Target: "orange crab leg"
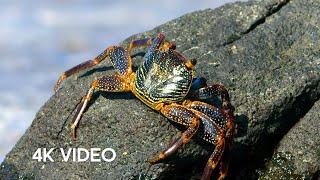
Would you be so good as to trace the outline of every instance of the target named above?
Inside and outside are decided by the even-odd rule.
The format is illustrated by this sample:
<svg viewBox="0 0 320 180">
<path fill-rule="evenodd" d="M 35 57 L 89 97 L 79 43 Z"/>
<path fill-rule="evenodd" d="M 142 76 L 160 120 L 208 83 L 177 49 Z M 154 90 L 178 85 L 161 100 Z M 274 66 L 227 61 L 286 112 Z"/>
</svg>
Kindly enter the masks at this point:
<svg viewBox="0 0 320 180">
<path fill-rule="evenodd" d="M 149 162 L 153 164 L 158 162 L 159 161 L 164 159 L 174 153 L 183 145 L 189 142 L 194 135 L 197 131 L 199 127 L 200 123 L 200 118 L 192 111 L 180 105 L 176 104 L 172 104 L 162 107 L 161 111 L 165 116 L 171 120 L 184 125 L 188 126 L 188 129 L 177 139 L 167 148 L 163 151 L 159 153 L 159 155 L 149 160 Z"/>
<path fill-rule="evenodd" d="M 98 64 L 106 58 L 109 53 L 110 50 L 114 48 L 113 47 L 109 47 L 100 54 L 92 60 L 89 60 L 82 63 L 62 73 L 54 87 L 54 91 L 57 91 L 59 87 L 63 80 L 64 80 L 70 76 L 76 73 L 86 69 L 94 66 Z"/>
<path fill-rule="evenodd" d="M 186 107 L 191 108 L 205 114 L 211 119 L 215 122 L 216 125 L 224 131 L 225 132 L 220 134 L 224 134 L 224 153 L 222 159 L 221 161 L 220 159 L 220 178 L 218 179 L 222 179 L 225 177 L 228 170 L 228 165 L 229 159 L 226 153 L 229 153 L 230 149 L 230 146 L 232 142 L 234 131 L 234 121 L 232 112 L 227 110 L 217 108 L 212 105 L 210 105 L 206 103 L 198 101 L 185 101 L 184 104 Z M 212 172 L 208 172 L 209 167 L 207 167 L 207 174 Z M 216 142 L 217 144 L 221 144 L 222 143 Z"/>
<path fill-rule="evenodd" d="M 215 149 L 208 160 L 202 178 L 203 180 L 210 179 L 212 172 L 216 167 L 222 158 L 225 147 L 224 125 L 222 125 L 222 122 L 215 122 L 220 120 L 225 121 L 224 116 L 225 118 L 224 112 L 220 111 L 216 108 L 205 103 L 197 101 L 186 101 L 181 105 L 173 103 L 168 105 L 159 104 L 153 109 L 159 109 L 161 113 L 171 120 L 178 123 L 189 127 L 185 132 L 168 147 L 163 151 L 153 158 L 148 161 L 153 164 L 158 162 L 164 159 L 174 153 L 183 145 L 189 142 L 196 133 L 199 128 L 200 124 L 202 124 L 202 128 L 204 128 L 204 135 L 202 138 L 211 143 L 215 145 Z M 195 105 L 201 106 L 202 110 L 194 108 L 192 105 L 197 106 Z M 214 114 L 208 114 L 206 109 L 211 111 Z M 225 171 L 221 172 L 223 178 Z"/>
<path fill-rule="evenodd" d="M 208 160 L 202 178 L 203 180 L 210 179 L 213 169 L 215 169 L 219 162 L 221 163 L 220 178 L 221 180 L 225 177 L 227 170 L 227 161 L 224 157 L 224 150 L 229 148 L 226 144 L 230 138 L 225 136 L 225 132 L 228 136 L 229 127 L 231 132 L 233 129 L 233 119 L 231 114 L 227 111 L 219 109 L 211 105 L 198 101 L 187 101 L 182 102 L 182 105 L 174 103 L 167 105 L 162 103 L 158 104 L 149 104 L 151 108 L 158 110 L 165 116 L 169 119 L 173 121 L 183 125 L 188 126 L 188 129 L 177 139 L 168 147 L 163 151 L 153 158 L 148 161 L 153 164 L 158 162 L 164 159 L 174 153 L 183 145 L 189 142 L 196 133 L 199 128 L 201 121 L 201 125 L 204 130 L 203 139 L 215 145 L 215 149 Z M 230 132 L 229 134 L 234 134 Z"/>
<path fill-rule="evenodd" d="M 78 65 L 62 73 L 54 87 L 54 91 L 57 91 L 59 87 L 62 82 L 63 81 L 70 76 L 81 71 L 94 66 L 97 65 L 108 57 L 109 57 L 114 67 L 122 74 L 126 73 L 130 73 L 132 72 L 131 67 L 132 66 L 131 53 L 132 49 L 137 48 L 143 46 L 147 46 L 152 44 L 152 42 L 151 38 L 147 38 L 143 39 L 135 40 L 130 43 L 128 47 L 128 51 L 121 47 L 117 46 L 112 46 L 105 49 L 105 50 L 92 60 L 89 60 Z M 118 61 L 118 59 L 127 59 L 124 61 Z M 163 35 L 159 34 L 159 36 L 161 40 Z"/>
<path fill-rule="evenodd" d="M 215 169 L 219 162 L 222 156 L 224 151 L 225 143 L 223 136 L 220 136 L 216 141 L 215 145 L 216 145 L 215 149 L 209 158 L 206 165 L 201 179 L 203 180 L 207 180 L 211 177 L 213 169 Z"/>
<path fill-rule="evenodd" d="M 220 161 L 220 170 L 219 177 L 218 179 L 220 180 L 225 179 L 226 176 L 228 171 L 229 164 L 229 160 L 230 160 L 228 152 L 230 151 L 226 146 L 224 152 L 224 153 L 221 160 Z"/>
<path fill-rule="evenodd" d="M 75 115 L 72 122 L 71 127 L 71 135 L 74 140 L 76 137 L 76 128 L 80 120 L 82 115 L 91 99 L 93 94 L 95 90 L 99 90 L 109 92 L 129 92 L 131 89 L 130 84 L 131 83 L 127 81 L 127 77 L 126 76 L 122 76 L 119 74 L 114 74 L 116 75 L 103 76 L 93 82 L 88 92 L 87 93 L 82 99 L 81 103 L 77 106 Z"/>
<path fill-rule="evenodd" d="M 109 57 L 112 63 L 115 68 L 120 74 L 124 74 L 128 72 L 132 72 L 131 67 L 128 62 L 130 61 L 130 58 L 127 53 L 126 50 L 121 47 L 117 46 L 113 46 L 109 47 L 96 57 L 92 60 L 89 60 L 74 67 L 62 73 L 62 74 L 59 78 L 55 86 L 54 85 L 54 90 L 57 91 L 59 87 L 63 80 L 64 80 L 70 76 L 81 71 L 94 66 L 97 65 L 108 57 Z"/>
<path fill-rule="evenodd" d="M 94 61 L 90 60 L 87 61 L 76 66 L 72 68 L 67 71 L 63 72 L 60 76 L 54 87 L 54 90 L 55 92 L 59 89 L 60 85 L 62 82 L 63 81 L 73 74 L 82 70 L 83 69 L 85 69 L 91 67 L 95 65 Z"/>
<path fill-rule="evenodd" d="M 202 100 L 212 98 L 220 95 L 221 96 L 222 104 L 222 108 L 226 110 L 231 111 L 231 114 L 234 110 L 233 107 L 230 102 L 230 98 L 228 92 L 224 86 L 220 84 L 214 84 L 212 85 L 200 88 L 194 91 L 193 96 L 193 98 Z"/>
<path fill-rule="evenodd" d="M 140 39 L 131 41 L 127 48 L 130 55 L 131 55 L 131 51 L 135 48 L 137 48 L 151 45 L 152 43 L 152 39 L 150 38 L 146 38 L 144 39 Z"/>
</svg>

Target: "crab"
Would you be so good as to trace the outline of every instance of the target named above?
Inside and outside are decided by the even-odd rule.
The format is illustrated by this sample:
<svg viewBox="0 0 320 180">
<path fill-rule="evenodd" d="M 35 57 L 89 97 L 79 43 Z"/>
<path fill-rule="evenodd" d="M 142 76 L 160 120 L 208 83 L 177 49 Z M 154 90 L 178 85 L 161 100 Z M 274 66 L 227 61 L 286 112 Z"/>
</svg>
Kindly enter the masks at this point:
<svg viewBox="0 0 320 180">
<path fill-rule="evenodd" d="M 111 62 L 116 71 L 113 75 L 105 75 L 93 81 L 88 91 L 76 108 L 75 115 L 71 124 L 71 137 L 75 140 L 77 126 L 95 91 L 116 92 L 130 92 L 145 104 L 151 108 L 159 112 L 170 120 L 187 127 L 179 138 L 172 142 L 170 146 L 166 148 L 157 155 L 147 161 L 152 164 L 159 162 L 176 152 L 179 148 L 190 141 L 196 134 L 206 141 L 213 145 L 213 151 L 208 160 L 203 172 L 202 179 L 210 179 L 215 168 L 220 164 L 219 179 L 224 179 L 228 170 L 228 158 L 225 154 L 230 148 L 234 132 L 234 121 L 233 113 L 234 109 L 230 102 L 229 94 L 225 87 L 220 84 L 207 85 L 204 78 L 196 78 L 194 68 L 196 60 L 187 58 L 176 50 L 175 43 L 170 41 L 166 40 L 164 35 L 160 33 L 156 37 L 133 40 L 126 48 L 119 46 L 110 46 L 94 59 L 80 64 L 62 73 L 54 88 L 55 92 L 59 89 L 60 85 L 65 79 L 74 74 L 96 65 L 108 58 Z M 143 63 L 135 73 L 132 69 L 132 60 L 135 58 L 131 55 L 132 49 L 141 47 L 148 47 L 143 59 Z M 221 103 L 220 107 L 216 105 L 204 102 L 207 99 L 211 99 L 219 97 Z"/>
</svg>

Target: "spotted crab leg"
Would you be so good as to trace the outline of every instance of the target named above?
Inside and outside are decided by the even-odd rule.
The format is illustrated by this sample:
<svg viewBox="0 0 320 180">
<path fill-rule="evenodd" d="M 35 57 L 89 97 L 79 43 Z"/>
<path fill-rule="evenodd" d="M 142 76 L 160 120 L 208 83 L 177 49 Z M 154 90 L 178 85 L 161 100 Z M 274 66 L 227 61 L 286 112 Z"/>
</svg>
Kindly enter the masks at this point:
<svg viewBox="0 0 320 180">
<path fill-rule="evenodd" d="M 188 129 L 182 133 L 182 134 L 179 138 L 172 142 L 170 146 L 153 158 L 149 160 L 148 161 L 152 164 L 156 163 L 161 160 L 162 160 L 176 152 L 181 146 L 189 142 L 194 135 L 197 131 L 199 127 L 200 123 L 200 119 L 193 111 L 188 109 L 183 106 L 176 104 L 165 105 L 161 110 L 161 113 L 165 115 L 168 118 L 173 121 L 183 125 L 188 126 Z"/>
<path fill-rule="evenodd" d="M 88 105 L 90 101 L 95 90 L 98 90 L 110 92 L 126 92 L 130 91 L 131 87 L 130 88 L 131 77 L 134 77 L 134 73 L 132 73 L 131 66 L 131 59 L 125 49 L 117 46 L 114 46 L 107 49 L 106 53 L 113 65 L 117 71 L 115 75 L 104 76 L 96 80 L 92 83 L 87 95 L 83 97 L 81 102 L 76 108 L 76 113 L 73 119 L 73 122 L 71 126 L 72 134 L 71 133 L 73 140 L 76 137 L 75 130 L 83 113 Z M 77 66 L 68 71 L 75 72 L 79 71 L 79 68 Z M 103 60 L 103 58 L 99 58 L 97 59 Z M 105 55 L 100 55 L 103 56 Z"/>
<path fill-rule="evenodd" d="M 132 40 L 129 44 L 127 50 L 128 48 L 129 55 L 131 55 L 132 50 L 136 48 L 147 46 L 151 45 L 152 43 L 152 39 L 150 38 L 144 38 L 146 39 L 142 39 Z"/>
<path fill-rule="evenodd" d="M 188 128 L 180 137 L 171 143 L 169 147 L 159 153 L 158 155 L 148 161 L 152 164 L 156 163 L 164 159 L 174 153 L 183 145 L 189 142 L 196 133 L 199 128 L 203 128 L 202 138 L 212 144 L 215 145 L 214 150 L 207 162 L 202 178 L 203 180 L 210 179 L 212 172 L 216 167 L 223 157 L 226 146 L 226 137 L 225 135 L 228 128 L 231 128 L 233 131 L 233 119 L 226 110 L 220 109 L 206 103 L 198 101 L 190 101 L 188 100 L 182 103 L 182 105 L 173 103 L 168 105 L 158 105 L 156 108 L 160 110 L 161 113 L 169 119 L 177 123 L 187 126 Z M 225 175 L 227 166 L 221 164 L 221 170 L 220 174 L 221 180 Z"/>
<path fill-rule="evenodd" d="M 78 65 L 62 73 L 54 87 L 54 91 L 57 91 L 59 87 L 63 80 L 64 80 L 70 76 L 81 71 L 97 65 L 107 58 L 108 57 L 110 58 L 111 62 L 115 68 L 119 72 L 124 75 L 125 71 L 130 71 L 131 73 L 131 66 L 129 66 L 129 64 L 131 65 L 131 59 L 127 54 L 126 50 L 124 48 L 117 46 L 112 46 L 110 47 L 109 47 L 96 57 L 92 60 L 89 60 Z M 117 59 L 125 59 L 125 61 L 120 61 Z"/>
<path fill-rule="evenodd" d="M 214 84 L 212 85 L 203 87 L 193 91 L 193 98 L 201 100 L 203 100 L 211 98 L 218 96 L 221 96 L 222 104 L 222 108 L 226 110 L 231 111 L 232 114 L 234 110 L 234 109 L 230 102 L 230 98 L 228 92 L 224 86 L 220 84 Z"/>
<path fill-rule="evenodd" d="M 130 82 L 126 80 L 126 77 L 119 74 L 114 74 L 116 75 L 103 76 L 93 82 L 88 92 L 87 93 L 82 99 L 81 103 L 77 106 L 75 115 L 72 122 L 70 127 L 71 129 L 71 137 L 76 140 L 76 128 L 83 113 L 91 99 L 95 90 L 97 90 L 109 92 L 127 92 L 131 91 Z"/>
<path fill-rule="evenodd" d="M 210 157 L 209 158 L 206 165 L 204 169 L 203 176 L 202 174 L 201 180 L 208 180 L 210 179 L 212 175 L 212 171 L 215 169 L 218 164 L 220 160 L 223 155 L 224 150 L 225 146 L 225 142 L 223 136 L 220 136 L 216 141 L 215 145 L 216 145 L 214 150 Z"/>
<path fill-rule="evenodd" d="M 164 35 L 160 34 L 155 39 L 153 43 L 151 38 L 140 39 L 131 41 L 127 49 L 127 50 L 121 47 L 117 46 L 112 46 L 105 49 L 105 50 L 92 60 L 89 60 L 82 63 L 62 73 L 54 87 L 54 91 L 57 91 L 61 83 L 67 78 L 72 75 L 81 71 L 99 64 L 100 63 L 108 57 L 110 57 L 111 62 L 120 73 L 123 73 L 123 70 L 127 70 L 131 72 L 132 61 L 131 56 L 131 51 L 135 48 L 152 45 L 154 46 L 152 50 L 154 50 L 154 48 L 159 48 L 160 44 L 162 43 L 164 39 Z M 120 57 L 111 58 L 115 56 L 115 55 L 126 56 L 127 61 L 124 61 L 117 64 L 116 62 L 120 62 L 116 60 L 116 59 L 122 58 Z M 125 55 L 118 52 L 125 51 Z M 122 65 L 127 64 L 127 67 Z"/>
<path fill-rule="evenodd" d="M 222 156 L 222 158 L 220 161 L 220 175 L 219 179 L 225 179 L 223 178 L 227 175 L 229 159 L 228 154 L 230 151 L 230 146 L 232 142 L 234 131 L 234 118 L 232 112 L 224 109 L 220 109 L 209 104 L 203 102 L 197 101 L 187 101 L 183 104 L 187 107 L 198 111 L 204 114 L 210 118 L 218 128 L 216 129 L 221 129 L 221 133 L 223 134 L 219 137 L 224 137 L 224 142 L 221 142 L 220 138 L 218 137 L 216 141 L 211 142 L 211 143 L 216 144 L 216 148 L 212 155 L 209 159 L 203 175 L 203 179 L 207 179 L 204 177 L 210 177 L 211 171 L 215 168 L 216 164 L 214 164 L 210 163 L 210 159 L 211 157 L 212 161 L 211 162 L 218 162 L 218 158 L 221 158 L 221 157 L 217 157 L 220 151 L 216 153 L 216 149 L 222 148 L 221 152 L 224 152 Z M 210 137 L 209 140 L 205 135 L 204 139 L 210 142 Z M 211 170 L 210 172 L 210 168 L 211 166 Z M 205 122 L 207 121 L 202 121 Z M 206 132 L 206 127 L 205 130 Z"/>
</svg>

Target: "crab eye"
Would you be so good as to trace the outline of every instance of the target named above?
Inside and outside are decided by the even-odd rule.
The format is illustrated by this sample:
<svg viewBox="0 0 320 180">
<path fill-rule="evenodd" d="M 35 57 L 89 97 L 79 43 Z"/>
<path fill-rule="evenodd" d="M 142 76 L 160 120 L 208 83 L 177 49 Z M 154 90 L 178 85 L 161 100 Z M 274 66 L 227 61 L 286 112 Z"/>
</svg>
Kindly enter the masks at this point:
<svg viewBox="0 0 320 180">
<path fill-rule="evenodd" d="M 176 43 L 174 42 L 170 42 L 170 49 L 175 50 L 176 48 Z"/>
<path fill-rule="evenodd" d="M 185 64 L 188 69 L 191 69 L 196 65 L 197 61 L 196 59 L 190 59 L 186 60 Z"/>
</svg>

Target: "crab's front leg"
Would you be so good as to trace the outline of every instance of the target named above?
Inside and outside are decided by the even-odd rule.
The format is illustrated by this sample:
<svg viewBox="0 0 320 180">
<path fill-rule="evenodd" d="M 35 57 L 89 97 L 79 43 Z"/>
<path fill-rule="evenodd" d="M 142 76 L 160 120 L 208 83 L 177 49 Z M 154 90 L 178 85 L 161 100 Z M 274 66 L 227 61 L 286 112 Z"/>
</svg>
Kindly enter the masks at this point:
<svg viewBox="0 0 320 180">
<path fill-rule="evenodd" d="M 198 101 L 185 101 L 184 105 L 189 108 L 196 110 L 204 114 L 209 117 L 212 122 L 212 126 L 208 126 L 204 128 L 204 132 L 215 132 L 211 129 L 216 129 L 216 133 L 212 134 L 221 134 L 217 137 L 210 135 L 209 137 L 208 135 L 203 137 L 206 141 L 213 142 L 216 146 L 215 152 L 211 155 L 212 159 L 218 159 L 212 157 L 213 155 L 217 155 L 216 150 L 220 147 L 225 149 L 218 152 L 224 152 L 221 158 L 220 163 L 220 174 L 219 179 L 223 179 L 226 175 L 228 170 L 229 158 L 228 154 L 230 151 L 230 146 L 232 142 L 234 131 L 234 119 L 233 115 L 231 111 L 218 108 L 206 103 Z M 210 168 L 211 166 L 211 170 L 214 169 L 215 165 L 213 166 L 209 164 L 210 158 L 208 162 L 203 176 L 210 176 L 209 174 L 211 173 Z M 207 118 L 202 120 L 203 124 L 208 124 Z M 222 138 L 225 141 L 221 141 Z M 213 162 L 218 162 L 217 160 Z"/>
<path fill-rule="evenodd" d="M 209 158 L 206 165 L 201 179 L 204 180 L 208 180 L 211 178 L 213 170 L 216 168 L 223 155 L 225 147 L 225 143 L 224 136 L 219 136 L 219 137 L 215 142 L 215 148 L 213 152 Z M 223 169 L 223 174 L 221 171 L 220 174 L 219 180 L 220 180 L 224 179 L 225 175 L 225 171 Z M 220 171 L 222 170 L 221 168 Z"/>
<path fill-rule="evenodd" d="M 205 133 L 203 138 L 214 145 L 216 146 L 208 161 L 203 174 L 202 178 L 203 180 L 210 179 L 212 172 L 216 167 L 220 161 L 224 151 L 225 145 L 225 139 L 224 130 L 212 119 L 204 113 L 198 110 L 192 109 L 191 104 L 198 103 L 196 102 L 189 101 L 182 105 L 176 104 L 164 105 L 160 109 L 161 113 L 165 115 L 169 119 L 173 121 L 183 125 L 188 126 L 188 129 L 177 139 L 170 144 L 170 146 L 153 158 L 148 161 L 153 164 L 154 164 L 174 153 L 183 145 L 189 142 L 195 134 L 200 126 Z M 219 113 L 219 117 L 224 115 Z M 204 109 L 209 107 L 203 106 Z"/>
<path fill-rule="evenodd" d="M 227 90 L 223 85 L 219 84 L 215 84 L 203 87 L 202 87 L 198 89 L 194 90 L 193 94 L 192 92 L 193 98 L 203 100 L 219 96 L 221 97 L 222 104 L 222 108 L 225 110 L 230 111 L 232 114 L 234 110 L 234 109 L 230 102 L 230 98 Z"/>
<path fill-rule="evenodd" d="M 174 153 L 184 144 L 188 143 L 197 131 L 199 127 L 200 123 L 200 119 L 193 111 L 188 109 L 181 105 L 175 104 L 172 104 L 168 105 L 164 105 L 164 106 L 160 108 L 161 113 L 171 120 L 178 123 L 189 127 L 188 128 L 185 132 L 183 132 L 181 136 L 171 143 L 170 146 L 153 158 L 149 160 L 148 161 L 152 164 L 156 163 L 159 161 L 164 159 Z"/>
</svg>

